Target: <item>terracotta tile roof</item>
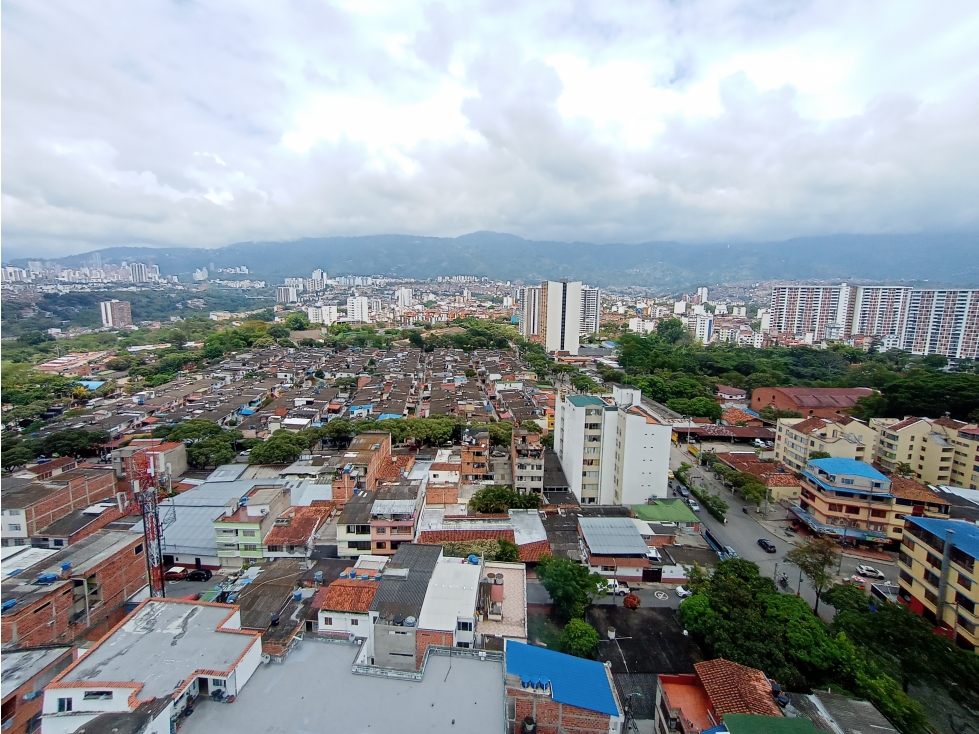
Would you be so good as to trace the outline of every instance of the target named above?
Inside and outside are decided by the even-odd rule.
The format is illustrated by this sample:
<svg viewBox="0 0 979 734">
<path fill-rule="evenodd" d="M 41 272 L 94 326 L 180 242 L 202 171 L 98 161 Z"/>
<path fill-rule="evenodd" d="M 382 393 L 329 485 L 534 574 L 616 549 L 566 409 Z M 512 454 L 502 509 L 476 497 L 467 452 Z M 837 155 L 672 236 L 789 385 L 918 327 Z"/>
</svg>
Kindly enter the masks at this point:
<svg viewBox="0 0 979 734">
<path fill-rule="evenodd" d="M 899 476 L 891 476 L 891 493 L 900 498 L 916 501 L 940 504 L 946 504 L 946 502 L 936 493 L 926 487 L 911 479 Z"/>
<path fill-rule="evenodd" d="M 885 427 L 885 430 L 892 431 L 898 431 L 920 422 L 921 418 L 911 417 L 906 417 L 906 418 L 894 424 Z"/>
<path fill-rule="evenodd" d="M 783 487 L 800 486 L 799 480 L 792 474 L 786 473 L 772 472 L 764 475 L 761 478 L 764 484 L 769 487 Z"/>
<path fill-rule="evenodd" d="M 594 566 L 603 565 L 621 567 L 641 567 L 643 568 L 652 566 L 647 558 L 608 556 L 601 556 L 593 555 L 589 557 L 589 562 Z"/>
<path fill-rule="evenodd" d="M 938 425 L 955 430 L 957 430 L 967 425 L 967 423 L 958 421 L 946 416 L 942 417 L 931 422 L 935 425 Z"/>
<path fill-rule="evenodd" d="M 368 612 L 380 582 L 375 581 L 344 579 L 338 579 L 330 584 L 326 589 L 318 608 L 330 611 L 355 612 L 364 613 Z M 314 599 L 314 605 L 319 597 L 319 592 Z"/>
<path fill-rule="evenodd" d="M 714 660 L 696 663 L 694 667 L 699 678 L 706 691 L 717 714 L 739 713 L 781 717 L 782 713 L 772 696 L 770 682 L 762 671 L 719 658 Z"/>
<path fill-rule="evenodd" d="M 326 505 L 322 504 L 290 508 L 280 515 L 278 519 L 289 519 L 289 524 L 275 524 L 264 539 L 264 545 L 270 546 L 304 545 L 308 543 L 318 527 L 328 518 L 333 510 L 333 504 Z"/>
<path fill-rule="evenodd" d="M 759 418 L 737 408 L 728 408 L 722 412 L 722 419 L 727 422 L 735 425 L 740 422 L 744 422 L 746 423 L 759 420 Z"/>
<path fill-rule="evenodd" d="M 780 387 L 773 390 L 780 392 L 801 407 L 812 408 L 846 408 L 853 407 L 861 397 L 872 395 L 875 391 L 869 388 L 834 388 Z"/>
<path fill-rule="evenodd" d="M 802 421 L 801 422 L 789 427 L 792 431 L 804 434 L 809 434 L 815 430 L 819 430 L 827 426 L 827 422 L 817 417 L 813 417 Z"/>
<path fill-rule="evenodd" d="M 379 468 L 377 474 L 377 479 L 398 479 L 410 472 L 415 462 L 415 456 L 411 454 L 397 454 L 391 456 L 391 461 L 383 462 Z"/>
<path fill-rule="evenodd" d="M 551 548 L 548 540 L 543 540 L 529 543 L 519 546 L 519 560 L 524 563 L 531 562 L 538 562 L 542 556 L 551 554 Z"/>
<path fill-rule="evenodd" d="M 457 472 L 461 471 L 461 464 L 455 464 L 447 462 L 434 462 L 431 466 L 429 471 Z"/>
<path fill-rule="evenodd" d="M 513 529 L 483 530 L 448 530 L 444 529 L 436 531 L 422 531 L 419 535 L 418 542 L 422 544 L 438 544 L 446 542 L 464 542 L 478 540 L 495 540 L 503 537 L 511 542 L 515 542 Z"/>
</svg>

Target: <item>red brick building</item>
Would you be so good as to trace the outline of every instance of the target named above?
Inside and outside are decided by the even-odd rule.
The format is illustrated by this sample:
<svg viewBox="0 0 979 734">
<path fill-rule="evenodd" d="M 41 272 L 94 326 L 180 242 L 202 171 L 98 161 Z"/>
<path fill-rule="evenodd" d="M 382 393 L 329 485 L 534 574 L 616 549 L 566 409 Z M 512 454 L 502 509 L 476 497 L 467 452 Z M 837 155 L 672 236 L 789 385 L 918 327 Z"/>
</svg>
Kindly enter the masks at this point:
<svg viewBox="0 0 979 734">
<path fill-rule="evenodd" d="M 833 419 L 846 414 L 847 410 L 854 407 L 860 398 L 872 395 L 875 391 L 870 388 L 819 388 L 797 387 L 763 387 L 752 390 L 751 407 L 756 413 L 766 407 L 772 407 L 778 410 L 789 410 L 797 412 L 803 417 L 817 417 Z"/>
<path fill-rule="evenodd" d="M 112 617 L 130 597 L 146 585 L 146 564 L 142 536 L 130 533 L 101 530 L 48 558 L 42 563 L 14 574 L 2 581 L 2 594 L 5 605 L 15 602 L 2 612 L 2 644 L 20 647 L 34 647 L 43 645 L 66 644 L 84 635 L 86 631 Z"/>
<path fill-rule="evenodd" d="M 40 720 L 43 697 L 40 695 L 46 685 L 59 673 L 74 661 L 73 649 L 70 645 L 19 650 L 3 651 L 2 656 L 2 678 L 3 688 L 2 711 L 2 730 L 21 734 L 25 732 L 36 732 L 40 726 Z"/>
<path fill-rule="evenodd" d="M 338 470 L 333 482 L 333 500 L 342 504 L 354 496 L 354 491 L 376 491 L 379 476 L 387 470 L 387 465 L 391 463 L 391 433 L 377 431 L 363 433 L 354 438 L 347 450 L 339 457 Z"/>
</svg>

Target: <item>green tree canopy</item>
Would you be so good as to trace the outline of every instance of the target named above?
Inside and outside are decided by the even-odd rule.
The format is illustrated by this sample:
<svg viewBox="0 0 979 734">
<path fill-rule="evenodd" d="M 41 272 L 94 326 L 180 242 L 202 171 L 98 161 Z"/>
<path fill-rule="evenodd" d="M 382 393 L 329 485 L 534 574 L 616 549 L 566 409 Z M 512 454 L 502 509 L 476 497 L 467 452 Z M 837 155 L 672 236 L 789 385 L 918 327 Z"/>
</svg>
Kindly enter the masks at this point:
<svg viewBox="0 0 979 734">
<path fill-rule="evenodd" d="M 814 611 L 818 611 L 819 596 L 832 582 L 834 572 L 839 562 L 840 556 L 840 549 L 834 540 L 826 537 L 817 537 L 804 540 L 802 544 L 793 549 L 786 554 L 786 560 L 800 569 L 813 585 L 816 591 L 817 597 Z"/>
<path fill-rule="evenodd" d="M 533 493 L 520 494 L 505 486 L 490 486 L 474 492 L 468 503 L 469 512 L 489 514 L 504 514 L 510 509 L 536 509 L 540 504 L 540 495 Z"/>
<path fill-rule="evenodd" d="M 565 620 L 579 619 L 583 618 L 585 606 L 590 602 L 592 597 L 601 594 L 604 582 L 599 574 L 589 572 L 586 566 L 566 558 L 550 556 L 543 556 L 538 563 L 536 571 L 539 579 L 553 600 L 555 612 Z"/>
<path fill-rule="evenodd" d="M 562 652 L 578 657 L 592 659 L 598 647 L 599 637 L 597 630 L 582 619 L 573 618 L 567 622 L 560 634 L 560 644 Z"/>
<path fill-rule="evenodd" d="M 281 429 L 276 431 L 267 439 L 250 450 L 249 459 L 249 464 L 275 464 L 290 463 L 296 460 L 308 447 L 306 440 L 302 437 Z"/>
</svg>

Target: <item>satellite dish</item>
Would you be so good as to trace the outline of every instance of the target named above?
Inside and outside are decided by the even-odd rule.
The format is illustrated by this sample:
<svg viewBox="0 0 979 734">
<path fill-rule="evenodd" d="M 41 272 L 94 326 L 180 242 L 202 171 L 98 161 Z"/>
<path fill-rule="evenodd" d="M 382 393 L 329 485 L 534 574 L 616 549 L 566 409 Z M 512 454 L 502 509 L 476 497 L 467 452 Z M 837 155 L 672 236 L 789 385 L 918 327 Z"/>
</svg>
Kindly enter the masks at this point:
<svg viewBox="0 0 979 734">
<path fill-rule="evenodd" d="M 267 653 L 263 653 L 261 656 L 261 662 L 264 664 L 269 664 L 271 661 L 271 655 Z"/>
</svg>

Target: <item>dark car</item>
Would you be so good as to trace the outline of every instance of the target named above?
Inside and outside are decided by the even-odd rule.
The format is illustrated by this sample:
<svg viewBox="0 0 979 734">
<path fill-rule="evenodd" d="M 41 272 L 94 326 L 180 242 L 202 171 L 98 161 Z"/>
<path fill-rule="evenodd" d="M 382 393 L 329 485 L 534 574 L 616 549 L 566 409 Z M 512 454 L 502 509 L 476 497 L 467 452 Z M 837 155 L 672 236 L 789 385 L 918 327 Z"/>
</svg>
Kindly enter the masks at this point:
<svg viewBox="0 0 979 734">
<path fill-rule="evenodd" d="M 757 542 L 760 547 L 764 550 L 769 553 L 776 553 L 777 549 L 774 543 L 767 539 L 761 537 Z"/>
<path fill-rule="evenodd" d="M 186 579 L 190 581 L 199 581 L 201 582 L 210 580 L 212 577 L 212 572 L 207 569 L 196 569 L 188 573 Z"/>
</svg>

